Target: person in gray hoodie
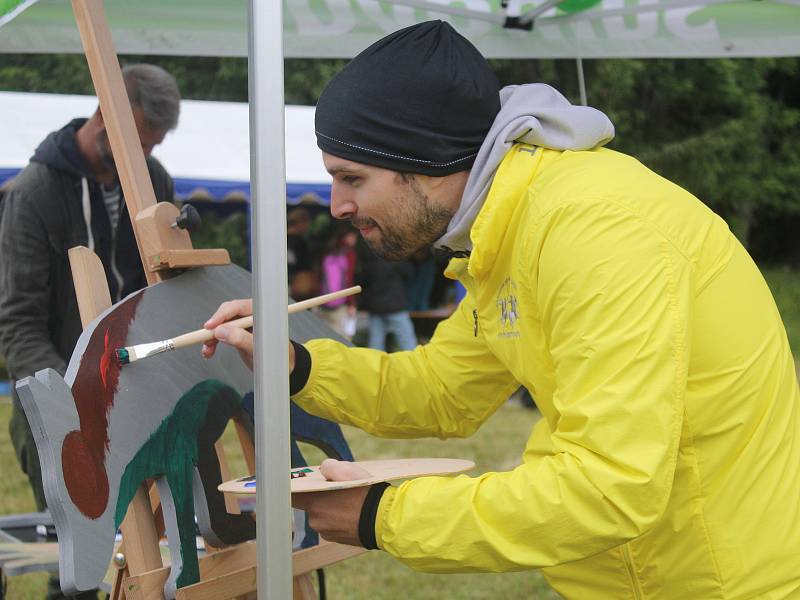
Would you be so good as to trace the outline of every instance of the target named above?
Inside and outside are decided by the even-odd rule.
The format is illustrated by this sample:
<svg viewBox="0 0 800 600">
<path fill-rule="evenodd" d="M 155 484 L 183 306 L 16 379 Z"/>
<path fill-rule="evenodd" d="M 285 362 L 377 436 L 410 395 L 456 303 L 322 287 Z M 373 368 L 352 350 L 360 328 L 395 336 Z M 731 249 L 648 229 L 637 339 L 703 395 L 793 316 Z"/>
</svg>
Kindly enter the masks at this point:
<svg viewBox="0 0 800 600">
<path fill-rule="evenodd" d="M 0 352 L 5 356 L 11 380 L 21 379 L 45 368 L 53 368 L 63 375 L 82 329 L 67 251 L 80 244 L 93 250 L 102 261 L 113 302 L 147 285 L 100 109 L 89 118 L 74 119 L 59 130 L 48 135 L 38 147 L 26 168 L 7 186 L 0 205 Z M 150 153 L 178 123 L 180 96 L 175 78 L 159 67 L 142 64 L 123 68 L 123 76 L 156 198 L 160 201 L 172 201 L 174 194 L 173 181 L 161 164 Z M 37 510 L 46 510 L 38 455 L 26 417 L 15 393 L 9 430 L 19 464 L 29 478 Z M 56 578 L 49 585 L 48 598 L 62 598 Z M 95 597 L 93 591 L 84 597 Z"/>
</svg>

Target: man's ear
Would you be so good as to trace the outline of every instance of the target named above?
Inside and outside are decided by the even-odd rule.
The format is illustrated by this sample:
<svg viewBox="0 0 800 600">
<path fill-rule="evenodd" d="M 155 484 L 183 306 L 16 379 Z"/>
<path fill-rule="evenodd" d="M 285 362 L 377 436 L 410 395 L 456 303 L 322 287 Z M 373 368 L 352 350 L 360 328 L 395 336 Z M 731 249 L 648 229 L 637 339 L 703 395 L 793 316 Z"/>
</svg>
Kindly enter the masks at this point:
<svg viewBox="0 0 800 600">
<path fill-rule="evenodd" d="M 453 210 L 457 210 L 460 205 L 469 176 L 470 170 L 456 172 L 443 177 L 431 177 L 432 181 L 430 185 L 434 185 L 438 188 L 436 192 Z"/>
<path fill-rule="evenodd" d="M 436 190 L 451 184 L 456 177 L 453 176 L 459 174 L 453 174 L 455 175 L 440 176 L 414 175 L 424 189 L 431 190 Z"/>
<path fill-rule="evenodd" d="M 445 182 L 446 178 L 444 177 L 437 177 L 425 175 L 415 174 L 414 177 L 421 189 L 428 191 L 429 190 L 436 190 L 442 186 Z"/>
</svg>

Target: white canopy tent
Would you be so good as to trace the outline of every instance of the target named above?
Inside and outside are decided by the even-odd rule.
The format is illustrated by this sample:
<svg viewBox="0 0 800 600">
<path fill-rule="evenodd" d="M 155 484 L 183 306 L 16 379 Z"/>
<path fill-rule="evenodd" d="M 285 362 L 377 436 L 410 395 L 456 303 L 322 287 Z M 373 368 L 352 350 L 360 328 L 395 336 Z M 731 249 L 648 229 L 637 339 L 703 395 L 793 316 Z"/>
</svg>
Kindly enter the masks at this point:
<svg viewBox="0 0 800 600">
<path fill-rule="evenodd" d="M 259 330 L 271 333 L 256 337 L 256 439 L 258 480 L 271 482 L 258 492 L 259 595 L 269 599 L 284 599 L 292 594 L 288 514 L 288 403 L 266 401 L 288 396 L 286 293 L 285 220 L 275 216 L 286 209 L 282 199 L 284 187 L 283 130 L 283 57 L 350 57 L 385 34 L 410 24 L 436 18 L 447 19 L 488 57 L 545 58 L 800 56 L 800 0 L 538 0 L 534 3 L 521 0 L 235 0 L 220 3 L 214 0 L 105 0 L 116 48 L 120 53 L 231 56 L 250 57 L 251 178 L 253 194 L 254 309 Z M 4 0 L 5 16 L 0 15 L 0 52 L 82 52 L 69 3 L 64 0 Z"/>
<path fill-rule="evenodd" d="M 178 129 L 167 134 L 164 142 L 155 148 L 154 153 L 174 179 L 178 197 L 185 198 L 200 188 L 220 199 L 230 192 L 239 192 L 249 197 L 250 163 L 249 126 L 249 109 L 246 103 L 182 100 Z M 0 92 L 0 129 L 3 133 L 3 142 L 0 146 L 0 185 L 25 166 L 37 146 L 49 132 L 59 129 L 74 117 L 89 117 L 99 105 L 95 96 Z M 292 204 L 305 192 L 314 192 L 324 201 L 328 200 L 330 177 L 324 168 L 314 135 L 314 107 L 286 106 L 285 111 L 285 128 L 287 197 Z"/>
<path fill-rule="evenodd" d="M 697 57 L 798 55 L 800 47 L 800 0 L 536 0 L 359 0 L 283 0 L 284 55 L 288 57 L 350 57 L 389 32 L 424 20 L 446 18 L 487 56 L 507 58 Z M 247 56 L 248 0 L 135 0 L 107 0 L 105 6 L 119 53 L 226 56 Z M 62 0 L 4 0 L 16 5 L 19 15 L 2 30 L 0 52 L 81 52 L 81 46 L 68 1 Z"/>
</svg>

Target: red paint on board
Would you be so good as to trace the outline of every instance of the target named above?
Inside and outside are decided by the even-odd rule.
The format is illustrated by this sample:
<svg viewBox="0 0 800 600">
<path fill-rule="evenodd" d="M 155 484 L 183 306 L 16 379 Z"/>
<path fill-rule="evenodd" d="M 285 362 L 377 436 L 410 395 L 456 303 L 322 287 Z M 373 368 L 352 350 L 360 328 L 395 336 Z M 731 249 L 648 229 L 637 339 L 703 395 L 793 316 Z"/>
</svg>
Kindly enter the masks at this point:
<svg viewBox="0 0 800 600">
<path fill-rule="evenodd" d="M 72 394 L 79 417 L 80 429 L 69 432 L 62 445 L 62 471 L 70 498 L 81 513 L 90 518 L 96 518 L 103 514 L 107 504 L 109 495 L 108 478 L 105 469 L 105 455 L 109 447 L 108 418 L 115 399 L 121 366 L 115 358 L 115 349 L 124 347 L 128 331 L 143 293 L 139 293 L 120 304 L 97 325 L 84 352 L 72 388 Z"/>
<path fill-rule="evenodd" d="M 115 388 L 119 378 L 120 365 L 116 358 L 116 348 L 109 345 L 110 337 L 108 330 L 105 332 L 104 343 L 105 348 L 100 360 L 99 368 L 101 378 L 104 388 L 109 389 L 109 378 L 111 381 L 111 386 Z"/>
<path fill-rule="evenodd" d="M 109 494 L 109 486 L 108 477 L 102 462 L 98 463 L 96 457 L 89 449 L 80 431 L 73 430 L 65 437 L 62 447 L 62 467 L 64 474 L 78 474 L 79 476 L 65 476 L 65 482 L 69 496 L 85 516 L 95 519 L 101 516 L 105 509 Z"/>
</svg>

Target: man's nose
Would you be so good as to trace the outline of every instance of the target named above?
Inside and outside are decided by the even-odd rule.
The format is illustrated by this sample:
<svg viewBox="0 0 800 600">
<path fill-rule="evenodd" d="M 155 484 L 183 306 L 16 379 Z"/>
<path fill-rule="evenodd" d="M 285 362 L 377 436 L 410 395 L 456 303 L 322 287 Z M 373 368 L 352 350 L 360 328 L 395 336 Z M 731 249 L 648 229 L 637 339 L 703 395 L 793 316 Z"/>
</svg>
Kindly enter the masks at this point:
<svg viewBox="0 0 800 600">
<path fill-rule="evenodd" d="M 341 187 L 333 183 L 331 190 L 331 195 L 330 212 L 333 217 L 339 219 L 345 219 L 349 218 L 357 212 L 357 206 L 348 193 L 342 191 Z"/>
</svg>

